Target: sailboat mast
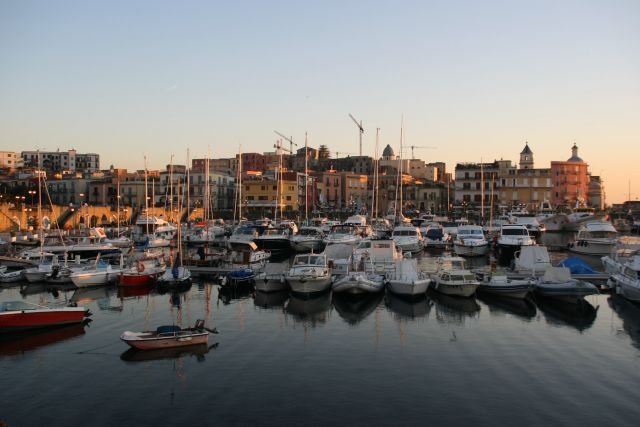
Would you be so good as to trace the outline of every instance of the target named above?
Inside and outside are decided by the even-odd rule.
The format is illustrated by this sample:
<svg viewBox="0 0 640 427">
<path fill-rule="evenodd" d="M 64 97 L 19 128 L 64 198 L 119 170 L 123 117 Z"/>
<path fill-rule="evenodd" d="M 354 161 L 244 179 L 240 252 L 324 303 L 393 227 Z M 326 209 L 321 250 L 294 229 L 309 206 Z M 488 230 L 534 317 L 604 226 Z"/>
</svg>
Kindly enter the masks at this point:
<svg viewBox="0 0 640 427">
<path fill-rule="evenodd" d="M 148 199 L 148 180 L 147 173 L 148 175 L 147 166 L 147 160 L 146 156 L 144 156 L 145 178 L 145 198 L 146 228 L 146 233 L 148 238 L 149 232 L 149 223 L 148 218 L 149 220 Z"/>
<path fill-rule="evenodd" d="M 373 173 L 372 192 L 371 218 L 378 216 L 375 214 L 376 200 L 376 195 L 377 187 L 376 189 L 377 181 L 376 183 L 377 171 L 377 160 L 378 154 L 379 132 L 380 128 L 376 128 L 376 138 L 373 163 L 374 169 Z"/>
<path fill-rule="evenodd" d="M 484 180 L 483 167 L 482 158 L 481 161 L 480 165 L 481 171 L 481 217 L 483 223 L 484 221 Z"/>
<path fill-rule="evenodd" d="M 305 133 L 305 223 L 308 224 L 308 183 L 309 179 L 308 174 L 308 136 L 306 131 Z"/>
<path fill-rule="evenodd" d="M 41 207 L 42 203 L 42 192 L 41 179 L 42 171 L 40 155 L 39 149 L 37 153 L 38 159 L 38 210 L 37 214 L 38 218 L 40 232 L 39 233 L 39 237 L 42 243 L 44 240 L 43 232 L 42 215 Z"/>
<path fill-rule="evenodd" d="M 399 197 L 400 201 L 400 216 L 403 217 L 403 181 L 402 177 L 403 173 L 403 159 L 402 155 L 403 151 L 403 116 L 401 119 L 400 146 L 400 171 L 399 175 L 400 185 L 400 193 Z"/>
<path fill-rule="evenodd" d="M 239 182 L 238 189 L 238 222 L 242 222 L 242 147 L 240 144 L 239 151 L 239 157 L 238 180 L 238 184 Z"/>
</svg>

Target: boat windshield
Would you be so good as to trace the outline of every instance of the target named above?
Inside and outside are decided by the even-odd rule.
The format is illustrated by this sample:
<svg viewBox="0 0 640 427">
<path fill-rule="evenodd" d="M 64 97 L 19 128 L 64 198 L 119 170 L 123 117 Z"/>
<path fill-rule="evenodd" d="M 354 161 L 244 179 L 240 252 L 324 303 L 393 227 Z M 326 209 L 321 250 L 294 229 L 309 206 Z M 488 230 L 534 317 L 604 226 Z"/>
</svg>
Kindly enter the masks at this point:
<svg viewBox="0 0 640 427">
<path fill-rule="evenodd" d="M 394 230 L 393 234 L 394 238 L 396 236 L 416 236 L 417 234 L 416 230 Z"/>
<path fill-rule="evenodd" d="M 502 235 L 511 236 L 528 236 L 528 232 L 526 228 L 522 227 L 524 228 L 504 228 L 502 231 Z"/>
<path fill-rule="evenodd" d="M 44 307 L 22 301 L 10 301 L 6 302 L 0 302 L 0 312 L 14 311 L 31 310 L 39 309 Z"/>
</svg>

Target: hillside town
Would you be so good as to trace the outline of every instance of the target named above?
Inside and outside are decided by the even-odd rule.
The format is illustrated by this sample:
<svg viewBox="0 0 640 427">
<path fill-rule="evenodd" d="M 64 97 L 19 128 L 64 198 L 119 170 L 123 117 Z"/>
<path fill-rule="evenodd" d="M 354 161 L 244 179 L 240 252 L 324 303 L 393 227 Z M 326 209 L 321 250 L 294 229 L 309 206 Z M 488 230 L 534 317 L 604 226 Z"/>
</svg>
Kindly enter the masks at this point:
<svg viewBox="0 0 640 427">
<path fill-rule="evenodd" d="M 280 140 L 271 152 L 238 154 L 231 158 L 193 158 L 188 166 L 168 163 L 164 170 L 140 169 L 132 172 L 113 165 L 103 169 L 98 153 L 78 153 L 75 149 L 51 152 L 28 151 L 18 152 L 0 151 L 0 202 L 22 215 L 3 215 L 24 224 L 35 221 L 29 214 L 38 202 L 67 208 L 66 216 L 71 219 L 77 207 L 88 206 L 118 207 L 125 217 L 135 215 L 146 207 L 175 207 L 181 194 L 181 203 L 191 209 L 206 208 L 213 216 L 230 219 L 238 206 L 243 215 L 249 218 L 269 217 L 280 212 L 283 217 L 302 219 L 321 213 L 331 215 L 375 212 L 378 217 L 393 212 L 401 205 L 403 216 L 426 212 L 488 218 L 491 212 L 519 207 L 535 212 L 544 202 L 556 207 L 588 206 L 600 211 L 607 207 L 602 177 L 591 174 L 587 163 L 579 156 L 577 144 L 572 146 L 567 160 L 552 161 L 550 165 L 535 165 L 533 151 L 527 142 L 520 151 L 518 161 L 501 159 L 482 163 L 457 163 L 454 171 L 448 171 L 445 162 L 423 160 L 416 157 L 423 147 L 413 146 L 403 148 L 404 158 L 388 144 L 379 159 L 336 152 L 334 157 L 326 145 L 316 148 L 286 148 Z M 46 183 L 46 195 L 38 195 L 38 179 Z M 100 223 L 106 218 L 94 218 L 93 223 Z"/>
</svg>

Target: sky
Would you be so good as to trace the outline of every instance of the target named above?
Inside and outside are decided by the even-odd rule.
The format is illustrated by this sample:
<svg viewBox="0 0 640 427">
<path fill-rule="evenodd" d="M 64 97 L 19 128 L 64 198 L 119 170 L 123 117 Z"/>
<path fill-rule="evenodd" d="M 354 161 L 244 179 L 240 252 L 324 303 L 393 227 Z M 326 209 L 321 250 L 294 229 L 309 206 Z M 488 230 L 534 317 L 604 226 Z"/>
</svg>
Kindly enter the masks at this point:
<svg viewBox="0 0 640 427">
<path fill-rule="evenodd" d="M 535 167 L 549 167 L 551 161 L 568 160 L 574 142 L 592 174 L 603 177 L 607 204 L 640 198 L 640 19 L 640 1 L 591 0 L 379 1 L 162 1 L 58 1 L 0 0 L 0 150 L 76 150 L 81 153 L 100 153 L 102 168 L 143 169 L 145 156 L 149 168 L 162 168 L 169 163 L 184 164 L 188 158 L 233 157 L 239 152 L 272 152 L 280 131 L 302 147 L 307 132 L 309 147 L 327 145 L 333 155 L 359 154 L 359 131 L 348 114 L 363 122 L 363 155 L 375 155 L 377 127 L 379 152 L 389 143 L 399 153 L 401 122 L 406 146 L 433 148 L 414 148 L 415 157 L 430 162 L 443 161 L 452 173 L 456 163 L 509 159 L 516 163 L 527 140 L 534 155 Z"/>
</svg>

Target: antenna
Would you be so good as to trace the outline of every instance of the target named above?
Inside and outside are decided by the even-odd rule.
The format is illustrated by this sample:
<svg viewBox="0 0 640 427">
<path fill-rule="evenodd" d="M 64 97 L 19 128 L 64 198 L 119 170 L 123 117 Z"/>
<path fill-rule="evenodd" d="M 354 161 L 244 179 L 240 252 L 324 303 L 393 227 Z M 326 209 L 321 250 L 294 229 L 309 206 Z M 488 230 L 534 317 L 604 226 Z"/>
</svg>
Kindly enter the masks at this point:
<svg viewBox="0 0 640 427">
<path fill-rule="evenodd" d="M 362 121 L 358 122 L 349 112 L 349 116 L 359 129 L 359 156 L 362 156 L 362 136 L 364 132 L 364 129 L 362 125 Z"/>
</svg>

